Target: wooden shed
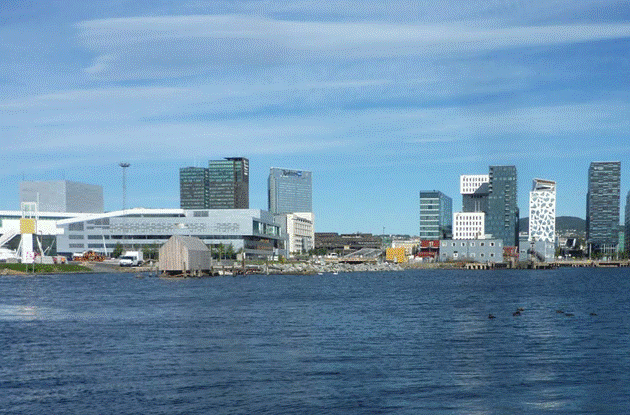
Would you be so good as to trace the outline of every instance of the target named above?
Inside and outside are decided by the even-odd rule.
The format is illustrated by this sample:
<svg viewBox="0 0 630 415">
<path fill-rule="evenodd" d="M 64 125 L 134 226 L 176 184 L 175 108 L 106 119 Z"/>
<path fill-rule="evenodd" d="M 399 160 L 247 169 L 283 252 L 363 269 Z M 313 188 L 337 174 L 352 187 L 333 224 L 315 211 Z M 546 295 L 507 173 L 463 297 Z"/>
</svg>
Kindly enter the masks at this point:
<svg viewBox="0 0 630 415">
<path fill-rule="evenodd" d="M 161 272 L 171 274 L 201 275 L 210 273 L 212 263 L 211 252 L 205 244 L 199 238 L 187 236 L 174 235 L 163 245 L 159 248 L 159 268 Z"/>
</svg>

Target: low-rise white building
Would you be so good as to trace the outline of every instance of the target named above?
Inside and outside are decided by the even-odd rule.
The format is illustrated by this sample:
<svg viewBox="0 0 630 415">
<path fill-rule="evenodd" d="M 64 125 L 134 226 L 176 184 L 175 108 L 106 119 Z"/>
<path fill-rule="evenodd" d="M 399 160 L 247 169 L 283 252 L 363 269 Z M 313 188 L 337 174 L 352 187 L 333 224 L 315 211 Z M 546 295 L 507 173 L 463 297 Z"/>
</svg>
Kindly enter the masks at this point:
<svg viewBox="0 0 630 415">
<path fill-rule="evenodd" d="M 503 241 L 495 239 L 484 239 L 480 240 L 476 239 L 474 240 L 440 240 L 440 246 L 439 257 L 440 261 L 467 261 L 483 263 L 504 263 L 503 252 Z"/>
<path fill-rule="evenodd" d="M 236 252 L 242 250 L 247 258 L 265 258 L 274 256 L 281 247 L 283 237 L 279 226 L 275 223 L 273 215 L 266 211 L 255 209 L 213 209 L 207 210 L 159 209 L 134 208 L 126 210 L 85 216 L 57 221 L 57 225 L 63 229 L 63 234 L 57 237 L 57 251 L 61 253 L 78 253 L 87 250 L 93 250 L 109 254 L 119 242 L 125 249 L 141 249 L 147 246 L 161 246 L 173 235 L 193 236 L 199 238 L 208 246 L 231 245 Z"/>
<path fill-rule="evenodd" d="M 314 248 L 314 241 L 315 237 L 314 226 L 314 216 L 312 212 L 293 212 L 295 213 L 279 214 L 275 215 L 276 221 L 279 225 L 282 233 L 285 237 L 285 246 L 283 255 L 287 256 L 291 256 L 302 253 L 306 253 Z"/>
<path fill-rule="evenodd" d="M 453 218 L 453 223 L 454 227 L 453 232 L 453 239 L 479 239 L 484 238 L 485 232 L 485 212 L 455 212 Z"/>
</svg>

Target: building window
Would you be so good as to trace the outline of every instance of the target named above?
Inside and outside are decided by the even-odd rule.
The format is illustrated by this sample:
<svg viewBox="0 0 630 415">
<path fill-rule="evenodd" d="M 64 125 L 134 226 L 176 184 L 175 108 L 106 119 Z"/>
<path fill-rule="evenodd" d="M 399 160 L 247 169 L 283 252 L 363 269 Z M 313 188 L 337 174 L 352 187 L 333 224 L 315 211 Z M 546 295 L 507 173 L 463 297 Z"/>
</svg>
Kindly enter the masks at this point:
<svg viewBox="0 0 630 415">
<path fill-rule="evenodd" d="M 76 223 L 72 223 L 68 225 L 68 229 L 71 231 L 83 231 L 84 229 L 84 223 L 82 222 L 78 222 Z"/>
</svg>

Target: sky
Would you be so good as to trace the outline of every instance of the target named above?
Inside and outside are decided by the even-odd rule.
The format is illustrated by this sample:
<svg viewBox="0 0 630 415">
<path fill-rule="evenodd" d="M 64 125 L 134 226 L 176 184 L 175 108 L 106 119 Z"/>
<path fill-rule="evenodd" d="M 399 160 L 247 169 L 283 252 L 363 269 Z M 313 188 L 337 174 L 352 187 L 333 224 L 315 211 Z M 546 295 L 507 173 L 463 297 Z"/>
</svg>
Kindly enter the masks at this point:
<svg viewBox="0 0 630 415">
<path fill-rule="evenodd" d="M 19 183 L 23 180 L 73 180 L 103 186 L 106 211 L 122 209 L 122 162 L 127 162 L 127 207 L 179 208 L 179 167 L 206 166 L 209 160 L 238 156 L 250 159 L 250 208 L 267 209 L 267 180 L 270 166 L 313 171 L 313 204 L 316 232 L 419 234 L 419 191 L 438 189 L 452 198 L 455 212 L 461 208 L 460 174 L 487 174 L 489 165 L 516 165 L 521 218 L 528 215 L 528 196 L 534 177 L 557 181 L 557 215 L 585 217 L 588 167 L 591 161 L 622 161 L 621 211 L 623 216 L 630 170 L 630 4 L 625 0 L 527 0 L 375 1 L 371 0 L 289 1 L 7 1 L 0 3 L 0 210 L 19 210 Z"/>
</svg>

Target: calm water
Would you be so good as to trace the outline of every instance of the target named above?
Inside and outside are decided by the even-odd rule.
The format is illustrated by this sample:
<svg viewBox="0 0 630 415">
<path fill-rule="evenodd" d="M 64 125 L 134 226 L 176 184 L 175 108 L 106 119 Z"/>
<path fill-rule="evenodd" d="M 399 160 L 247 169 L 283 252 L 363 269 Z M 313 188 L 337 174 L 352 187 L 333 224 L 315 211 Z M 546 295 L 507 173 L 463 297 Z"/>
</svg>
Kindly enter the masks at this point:
<svg viewBox="0 0 630 415">
<path fill-rule="evenodd" d="M 0 277 L 0 414 L 148 414 L 336 414 L 512 414 L 516 413 L 613 414 L 630 413 L 630 269 L 563 269 L 552 271 L 428 271 L 327 275 L 304 277 L 282 276 L 229 277 L 194 280 L 137 279 L 133 274 L 72 275 L 33 277 Z M 519 306 L 525 309 L 521 316 L 511 316 Z M 575 316 L 557 313 L 557 308 Z"/>
</svg>

